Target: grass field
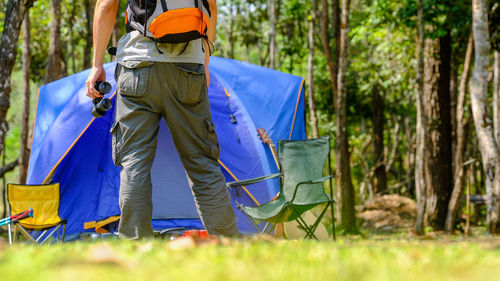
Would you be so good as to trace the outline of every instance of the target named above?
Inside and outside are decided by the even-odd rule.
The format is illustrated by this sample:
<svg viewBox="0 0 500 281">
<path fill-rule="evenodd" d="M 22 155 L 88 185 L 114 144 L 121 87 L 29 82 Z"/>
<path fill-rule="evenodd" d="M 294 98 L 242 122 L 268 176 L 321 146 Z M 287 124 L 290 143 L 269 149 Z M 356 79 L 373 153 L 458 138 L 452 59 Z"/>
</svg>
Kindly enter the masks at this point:
<svg viewBox="0 0 500 281">
<path fill-rule="evenodd" d="M 231 240 L 221 244 L 208 243 L 204 245 L 181 247 L 183 249 L 172 249 L 172 244 L 161 240 L 135 242 L 114 240 L 95 242 L 76 242 L 56 245 L 36 246 L 28 245 L 0 246 L 0 280 L 148 280 L 353 280 L 500 280 L 500 238 L 477 238 L 473 239 L 453 238 L 445 238 L 430 240 L 418 240 L 406 238 L 391 239 L 374 237 L 369 239 L 351 238 L 340 239 L 336 242 L 243 240 Z"/>
</svg>

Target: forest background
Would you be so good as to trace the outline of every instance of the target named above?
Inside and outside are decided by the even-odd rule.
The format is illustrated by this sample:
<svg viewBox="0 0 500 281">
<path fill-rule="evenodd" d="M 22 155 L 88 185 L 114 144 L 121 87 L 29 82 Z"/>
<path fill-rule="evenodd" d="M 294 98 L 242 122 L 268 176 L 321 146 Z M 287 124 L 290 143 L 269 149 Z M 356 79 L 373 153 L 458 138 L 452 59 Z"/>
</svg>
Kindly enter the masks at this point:
<svg viewBox="0 0 500 281">
<path fill-rule="evenodd" d="M 487 205 L 476 204 L 474 221 L 493 234 L 499 232 L 500 194 L 500 116 L 499 112 L 500 80 L 500 1 L 405 0 L 400 1 L 380 0 L 218 0 L 219 16 L 214 55 L 241 60 L 304 77 L 306 81 L 308 137 L 330 135 L 335 139 L 332 148 L 336 179 L 336 191 L 339 228 L 346 233 L 359 232 L 354 208 L 376 195 L 398 194 L 417 201 L 416 233 L 422 234 L 427 229 L 453 231 L 460 226 L 464 205 L 464 187 L 470 187 L 470 192 Z M 25 180 L 31 127 L 36 109 L 37 89 L 42 85 L 90 67 L 92 54 L 92 27 L 94 0 L 53 0 L 49 1 L 5 0 L 0 3 L 0 29 L 3 33 L 0 48 L 0 147 L 5 182 L 21 182 Z M 125 0 L 121 1 L 110 46 L 114 46 L 124 32 L 124 16 Z"/>
</svg>

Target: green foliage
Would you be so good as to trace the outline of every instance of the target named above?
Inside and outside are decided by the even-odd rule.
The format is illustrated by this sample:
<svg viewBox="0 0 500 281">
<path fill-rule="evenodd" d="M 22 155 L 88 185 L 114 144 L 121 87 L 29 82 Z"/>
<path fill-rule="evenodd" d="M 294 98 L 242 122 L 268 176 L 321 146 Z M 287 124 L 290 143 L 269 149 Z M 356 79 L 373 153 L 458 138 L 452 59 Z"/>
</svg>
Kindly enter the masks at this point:
<svg viewBox="0 0 500 281">
<path fill-rule="evenodd" d="M 402 9 L 403 4 L 393 1 L 361 1 L 353 10 L 351 15 L 350 50 L 351 63 L 349 68 L 347 105 L 348 109 L 348 120 L 352 150 L 351 159 L 354 184 L 362 182 L 366 175 L 366 167 L 363 161 L 368 161 L 370 167 L 375 164 L 373 158 L 367 157 L 366 152 L 372 152 L 370 137 L 371 133 L 370 126 L 373 113 L 372 96 L 373 89 L 377 87 L 384 99 L 385 106 L 384 113 L 387 121 L 386 126 L 397 123 L 408 118 L 414 119 L 415 114 L 414 107 L 416 64 L 415 56 L 416 52 L 411 28 L 401 24 L 395 24 L 395 19 Z M 385 137 L 387 144 L 395 132 L 390 128 L 386 128 Z M 405 167 L 395 166 L 397 176 L 404 171 Z M 389 183 L 400 180 L 389 173 L 388 177 Z M 404 143 L 400 143 L 397 151 L 404 151 Z M 402 160 L 409 155 L 403 153 Z M 397 133 L 401 134 L 402 130 Z"/>
<path fill-rule="evenodd" d="M 467 26 L 470 26 L 471 18 L 470 1 L 434 0 L 422 0 L 424 20 L 424 24 L 426 28 L 426 36 L 429 37 L 434 38 L 443 36 L 452 30 L 460 30 L 468 33 Z M 413 29 L 416 30 L 417 26 L 417 9 L 416 0 L 403 0 L 396 11 L 396 16 L 389 19 Z M 397 3 L 399 2 L 393 1 L 391 1 Z"/>
<path fill-rule="evenodd" d="M 49 36 L 50 32 L 50 1 L 36 1 L 34 5 L 30 10 L 31 32 L 31 68 L 30 68 L 32 79 L 40 83 L 44 80 L 46 65 L 48 61 Z M 18 57 L 20 57 L 22 53 L 21 48 L 18 48 Z"/>
<path fill-rule="evenodd" d="M 7 115 L 7 120 L 9 124 L 9 130 L 6 137 L 5 144 L 5 163 L 7 164 L 16 160 L 19 156 L 20 142 L 22 110 L 23 104 L 24 85 L 23 84 L 23 76 L 21 71 L 18 70 L 13 72 L 11 79 L 12 80 L 11 105 Z M 31 90 L 32 95 L 30 101 L 30 105 L 31 111 L 29 124 L 32 124 L 34 119 L 34 113 L 36 108 L 37 96 L 36 94 L 38 86 L 31 80 Z M 13 172 L 7 173 L 5 181 L 8 183 L 18 183 L 19 172 L 17 167 Z M 0 205 L 0 211 L 4 208 Z M 3 158 L 0 162 L 3 163 Z M 4 166 L 1 163 L 0 166 Z"/>
<path fill-rule="evenodd" d="M 495 50 L 500 52 L 500 0 L 491 0 L 489 1 L 490 7 L 489 20 L 489 24 L 490 40 L 492 49 L 496 49 Z"/>
<path fill-rule="evenodd" d="M 307 22 L 310 6 L 306 0 L 291 0 L 285 2 L 281 12 L 280 20 L 278 24 L 278 29 L 282 35 L 282 38 L 280 52 L 281 56 L 288 58 L 285 69 L 289 72 L 294 72 L 296 61 L 298 59 L 307 57 Z"/>
<path fill-rule="evenodd" d="M 4 13 L 2 12 L 0 12 L 0 35 L 3 31 L 4 17 Z M 5 11 L 5 6 L 6 8 L 7 1 L 1 1 L 0 4 L 0 11 Z"/>
</svg>

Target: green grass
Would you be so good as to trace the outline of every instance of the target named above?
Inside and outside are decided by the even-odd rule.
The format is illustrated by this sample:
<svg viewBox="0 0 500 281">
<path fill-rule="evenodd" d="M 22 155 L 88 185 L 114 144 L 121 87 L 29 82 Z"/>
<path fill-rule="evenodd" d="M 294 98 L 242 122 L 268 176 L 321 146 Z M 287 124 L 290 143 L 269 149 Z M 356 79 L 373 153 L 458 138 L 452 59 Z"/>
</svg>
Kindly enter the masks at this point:
<svg viewBox="0 0 500 281">
<path fill-rule="evenodd" d="M 113 240 L 106 242 L 80 242 L 58 245 L 36 246 L 26 245 L 4 246 L 0 253 L 0 280 L 7 280 L 171 280 L 347 280 L 500 280 L 500 240 L 495 238 L 482 238 L 473 240 L 446 240 L 422 241 L 409 239 L 389 240 L 341 239 L 335 242 L 293 241 L 232 241 L 226 245 L 203 245 L 180 250 L 171 250 L 166 241 L 150 241 L 134 242 Z"/>
</svg>

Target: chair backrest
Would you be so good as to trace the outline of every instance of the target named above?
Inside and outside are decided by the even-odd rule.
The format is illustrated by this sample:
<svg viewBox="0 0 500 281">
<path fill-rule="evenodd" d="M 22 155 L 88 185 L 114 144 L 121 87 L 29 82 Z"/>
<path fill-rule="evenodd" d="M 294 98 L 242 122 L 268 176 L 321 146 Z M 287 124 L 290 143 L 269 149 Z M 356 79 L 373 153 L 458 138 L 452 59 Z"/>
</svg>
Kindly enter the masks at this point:
<svg viewBox="0 0 500 281">
<path fill-rule="evenodd" d="M 286 201 L 290 201 L 298 183 L 310 180 L 315 180 L 323 176 L 323 169 L 330 150 L 330 138 L 326 136 L 314 139 L 294 141 L 279 140 L 279 155 L 282 174 L 283 172 L 283 184 L 280 196 L 284 196 Z M 324 192 L 322 183 L 299 187 L 293 204 L 312 204 L 316 202 L 325 202 L 328 198 Z"/>
<path fill-rule="evenodd" d="M 31 207 L 33 210 L 33 217 L 22 220 L 20 223 L 24 227 L 33 229 L 50 227 L 58 224 L 61 220 L 58 214 L 60 198 L 60 187 L 58 182 L 54 184 L 44 185 L 28 185 L 8 184 L 7 188 L 9 205 L 11 214 L 15 214 L 26 210 Z"/>
</svg>

